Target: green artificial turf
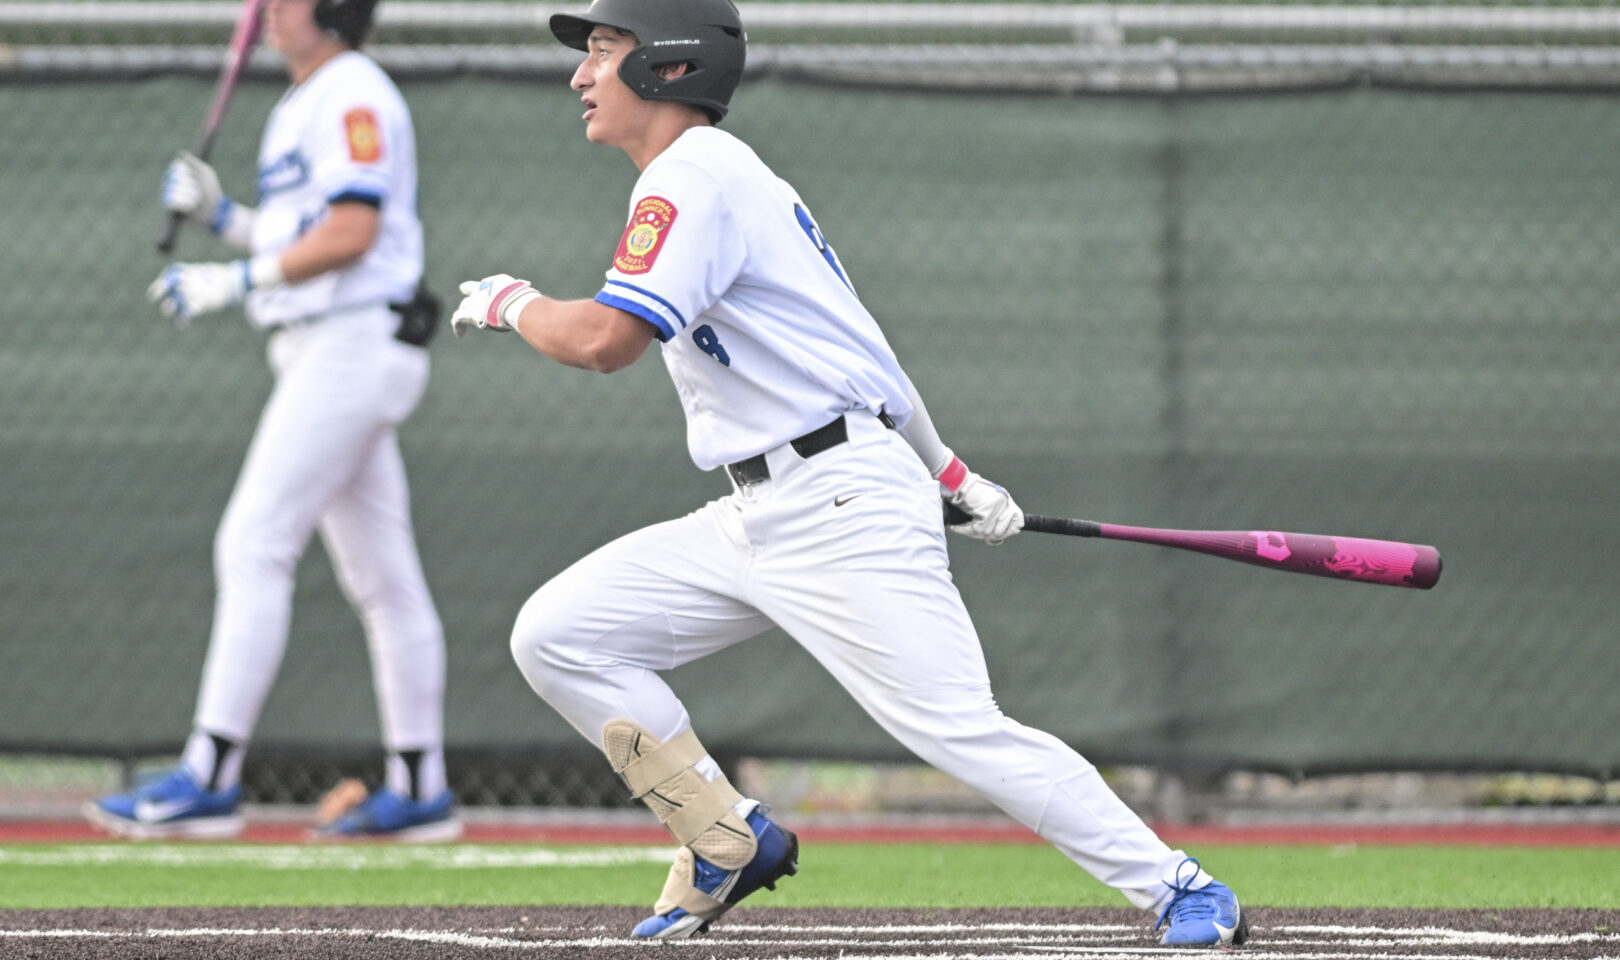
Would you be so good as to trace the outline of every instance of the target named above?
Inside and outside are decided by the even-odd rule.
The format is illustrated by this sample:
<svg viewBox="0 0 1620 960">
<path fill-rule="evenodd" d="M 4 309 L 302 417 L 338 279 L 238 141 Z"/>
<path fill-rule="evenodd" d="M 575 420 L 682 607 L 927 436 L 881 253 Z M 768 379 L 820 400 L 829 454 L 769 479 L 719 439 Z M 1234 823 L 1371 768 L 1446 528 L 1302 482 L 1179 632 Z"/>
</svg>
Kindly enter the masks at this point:
<svg viewBox="0 0 1620 960">
<path fill-rule="evenodd" d="M 643 905 L 654 899 L 666 873 L 662 851 L 648 851 L 639 862 L 581 865 L 513 865 L 541 848 L 462 845 L 432 848 L 346 847 L 339 854 L 302 852 L 298 847 L 196 844 L 89 844 L 0 847 L 0 906 L 14 908 L 272 905 L 533 905 L 566 904 Z M 1194 852 L 1250 905 L 1469 908 L 1555 907 L 1620 908 L 1620 850 L 1606 849 L 1416 846 L 1211 846 Z M 1032 845 L 959 846 L 814 844 L 803 848 L 800 874 L 749 902 L 792 907 L 1117 906 L 1125 901 L 1046 846 Z"/>
</svg>

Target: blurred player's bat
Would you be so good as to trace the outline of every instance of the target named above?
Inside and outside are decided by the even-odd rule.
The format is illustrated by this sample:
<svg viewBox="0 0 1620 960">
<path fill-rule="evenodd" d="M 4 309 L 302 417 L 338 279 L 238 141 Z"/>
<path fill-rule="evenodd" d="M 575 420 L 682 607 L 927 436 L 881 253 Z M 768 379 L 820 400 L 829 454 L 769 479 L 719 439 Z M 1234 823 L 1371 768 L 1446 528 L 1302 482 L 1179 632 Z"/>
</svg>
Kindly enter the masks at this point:
<svg viewBox="0 0 1620 960">
<path fill-rule="evenodd" d="M 214 92 L 213 98 L 197 141 L 192 152 L 201 159 L 207 159 L 229 104 L 260 34 L 263 9 L 268 0 L 244 0 Z M 180 227 L 185 218 L 181 213 L 171 212 L 164 232 L 157 242 L 157 250 L 166 254 L 172 250 Z"/>
<path fill-rule="evenodd" d="M 1085 520 L 1026 514 L 1023 529 L 1027 531 L 1148 543 L 1183 549 L 1279 570 L 1393 586 L 1429 589 L 1437 583 L 1442 569 L 1442 558 L 1435 547 L 1394 541 L 1270 531 L 1218 531 L 1151 528 L 1116 525 Z M 954 505 L 945 503 L 945 523 L 951 525 L 967 522 L 972 518 Z"/>
</svg>

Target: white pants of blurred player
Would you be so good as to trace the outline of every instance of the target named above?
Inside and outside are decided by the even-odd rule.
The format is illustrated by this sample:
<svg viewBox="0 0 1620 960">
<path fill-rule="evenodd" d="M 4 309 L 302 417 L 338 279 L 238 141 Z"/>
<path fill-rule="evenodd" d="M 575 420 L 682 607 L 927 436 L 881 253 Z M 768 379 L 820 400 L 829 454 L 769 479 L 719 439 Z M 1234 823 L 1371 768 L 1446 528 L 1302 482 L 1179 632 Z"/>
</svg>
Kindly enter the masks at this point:
<svg viewBox="0 0 1620 960">
<path fill-rule="evenodd" d="M 868 414 L 848 415 L 850 441 L 804 460 L 788 444 L 766 454 L 772 479 L 741 488 L 687 516 L 635 531 L 589 554 L 542 587 L 521 610 L 511 640 L 516 661 L 535 692 L 600 748 L 604 723 L 626 717 L 666 741 L 690 725 L 689 714 L 669 686 L 657 675 L 779 626 L 819 662 L 881 726 L 920 758 L 971 786 L 1142 909 L 1162 908 L 1183 853 L 1169 849 L 1109 788 L 1092 765 L 1060 740 L 1003 716 L 993 697 L 978 636 L 950 576 L 938 486 L 904 440 Z M 753 693 L 744 685 L 712 692 L 714 697 L 746 699 Z"/>
<path fill-rule="evenodd" d="M 198 728 L 244 741 L 249 738 L 281 664 L 289 630 L 296 565 L 318 528 L 344 593 L 363 621 L 386 748 L 436 750 L 441 744 L 445 657 L 441 624 L 423 576 L 411 522 L 407 481 L 395 430 L 418 404 L 429 376 L 428 352 L 393 339 L 399 316 L 380 304 L 332 314 L 315 322 L 275 331 L 267 348 L 276 384 L 264 410 L 215 540 L 216 610 L 195 719 Z"/>
</svg>

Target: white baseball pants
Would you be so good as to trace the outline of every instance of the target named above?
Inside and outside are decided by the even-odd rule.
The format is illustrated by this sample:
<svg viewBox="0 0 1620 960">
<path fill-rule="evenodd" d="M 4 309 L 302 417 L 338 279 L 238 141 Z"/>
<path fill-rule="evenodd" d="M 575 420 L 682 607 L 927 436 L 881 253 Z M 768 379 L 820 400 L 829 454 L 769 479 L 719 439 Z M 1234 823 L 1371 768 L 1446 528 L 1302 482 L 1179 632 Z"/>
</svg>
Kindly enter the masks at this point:
<svg viewBox="0 0 1620 960">
<path fill-rule="evenodd" d="M 385 746 L 391 750 L 426 749 L 442 768 L 442 704 L 445 677 L 445 656 L 441 624 L 427 588 L 414 539 L 406 478 L 394 428 L 418 405 L 429 375 L 428 352 L 392 339 L 399 317 L 382 305 L 336 313 L 313 323 L 276 332 L 267 347 L 276 380 L 215 540 L 216 610 L 195 718 L 197 727 L 244 741 L 250 737 L 283 659 L 289 627 L 296 565 L 318 527 L 342 588 L 365 627 Z M 441 768 L 423 774 L 442 781 Z"/>
<path fill-rule="evenodd" d="M 599 748 L 605 722 L 627 717 L 665 741 L 689 726 L 688 712 L 656 671 L 671 670 L 778 625 L 825 667 L 881 726 L 922 759 L 968 784 L 1142 909 L 1162 908 L 1183 853 L 1169 849 L 1109 788 L 1092 765 L 1057 738 L 1004 717 L 992 695 L 978 636 L 949 574 L 938 487 L 903 439 L 863 412 L 848 415 L 850 441 L 805 460 L 786 445 L 766 454 L 773 479 L 743 488 L 686 516 L 632 532 L 585 557 L 543 586 L 522 608 L 511 638 L 515 659 L 533 689 Z"/>
</svg>

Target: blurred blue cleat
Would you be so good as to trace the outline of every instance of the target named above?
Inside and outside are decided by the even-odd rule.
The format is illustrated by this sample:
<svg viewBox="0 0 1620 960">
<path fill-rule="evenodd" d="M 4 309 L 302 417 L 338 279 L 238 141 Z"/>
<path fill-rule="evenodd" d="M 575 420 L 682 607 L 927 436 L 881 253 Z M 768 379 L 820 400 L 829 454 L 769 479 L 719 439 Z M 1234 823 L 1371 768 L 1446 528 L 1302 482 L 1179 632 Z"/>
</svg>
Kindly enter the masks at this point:
<svg viewBox="0 0 1620 960">
<path fill-rule="evenodd" d="M 773 890 L 778 879 L 797 873 L 798 841 L 793 833 L 781 827 L 767 816 L 768 808 L 760 805 L 746 819 L 755 836 L 757 844 L 755 856 L 742 869 L 726 871 L 682 847 L 682 855 L 691 857 L 692 865 L 692 887 L 713 905 L 697 914 L 681 907 L 646 918 L 634 928 L 632 936 L 645 939 L 682 939 L 706 931 L 711 923 L 736 903 L 761 888 Z"/>
<path fill-rule="evenodd" d="M 463 825 L 454 815 L 453 793 L 448 789 L 430 801 L 413 801 L 386 787 L 379 787 L 357 806 L 332 822 L 313 830 L 312 838 L 320 840 L 376 839 L 423 843 L 452 841 L 460 837 Z"/>
<path fill-rule="evenodd" d="M 1203 887 L 1194 890 L 1187 886 L 1197 879 L 1200 868 L 1197 860 L 1188 857 L 1177 867 L 1175 883 L 1167 883 L 1176 894 L 1160 916 L 1155 931 L 1169 922 L 1159 942 L 1167 946 L 1237 946 L 1247 941 L 1249 932 L 1247 919 L 1233 891 L 1225 885 L 1212 879 Z M 1191 864 L 1193 875 L 1183 880 L 1183 869 Z"/>
<path fill-rule="evenodd" d="M 214 839 L 234 837 L 242 831 L 244 823 L 238 811 L 241 790 L 239 785 L 220 791 L 205 790 L 184 766 L 143 778 L 132 793 L 110 795 L 84 804 L 83 813 L 92 824 L 115 835 L 135 839 L 197 838 Z"/>
</svg>

